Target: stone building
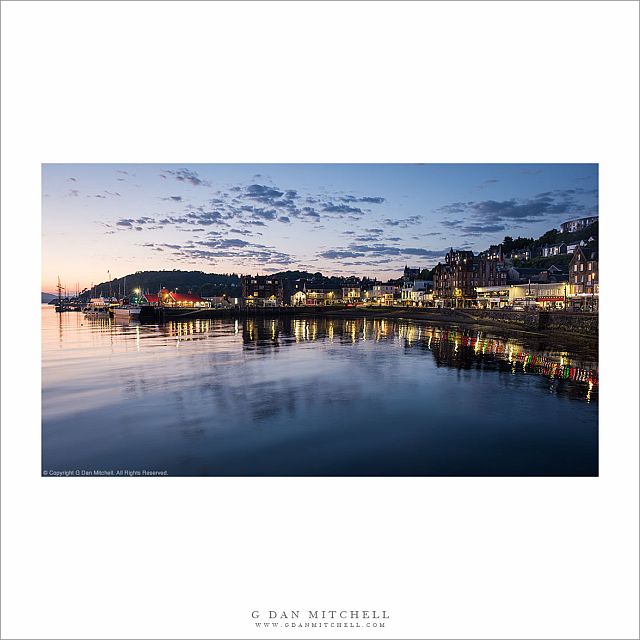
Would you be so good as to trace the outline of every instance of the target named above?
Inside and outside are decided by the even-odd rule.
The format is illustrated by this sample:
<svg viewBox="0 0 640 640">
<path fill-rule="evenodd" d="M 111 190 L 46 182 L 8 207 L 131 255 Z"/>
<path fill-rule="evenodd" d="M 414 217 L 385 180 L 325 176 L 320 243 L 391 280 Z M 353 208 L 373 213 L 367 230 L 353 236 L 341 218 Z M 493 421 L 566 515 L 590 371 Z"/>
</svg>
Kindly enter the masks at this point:
<svg viewBox="0 0 640 640">
<path fill-rule="evenodd" d="M 588 217 L 580 218 L 564 222 L 560 225 L 560 229 L 561 233 L 571 233 L 583 230 L 598 221 L 598 216 L 592 216 Z"/>
<path fill-rule="evenodd" d="M 273 276 L 248 275 L 242 277 L 241 281 L 242 291 L 242 304 L 246 306 L 281 306 L 283 303 L 283 284 L 280 278 Z"/>
<path fill-rule="evenodd" d="M 599 284 L 598 253 L 595 247 L 580 247 L 575 250 L 572 260 L 569 265 L 569 282 L 570 294 L 574 303 L 582 308 L 597 309 L 599 294 Z"/>
<path fill-rule="evenodd" d="M 441 306 L 469 306 L 476 298 L 476 291 L 478 287 L 506 286 L 509 278 L 509 268 L 505 264 L 501 249 L 495 251 L 474 256 L 473 251 L 456 251 L 452 249 L 445 255 L 445 264 L 439 263 L 435 268 L 433 284 L 433 297 L 441 302 Z"/>
</svg>

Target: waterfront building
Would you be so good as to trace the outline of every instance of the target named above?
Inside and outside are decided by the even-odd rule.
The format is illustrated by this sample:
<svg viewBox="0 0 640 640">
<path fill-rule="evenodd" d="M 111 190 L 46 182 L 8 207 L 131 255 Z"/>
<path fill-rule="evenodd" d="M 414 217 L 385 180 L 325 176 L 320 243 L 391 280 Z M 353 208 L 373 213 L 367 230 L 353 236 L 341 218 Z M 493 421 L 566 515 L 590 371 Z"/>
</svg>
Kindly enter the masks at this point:
<svg viewBox="0 0 640 640">
<path fill-rule="evenodd" d="M 526 283 L 503 286 L 477 287 L 477 306 L 481 308 L 495 309 L 508 308 L 520 309 L 529 308 L 535 308 L 547 310 L 552 309 L 564 309 L 568 296 L 568 284 L 564 282 L 530 282 Z"/>
<path fill-rule="evenodd" d="M 205 297 L 204 299 L 210 303 L 211 307 L 220 309 L 225 308 L 229 308 L 235 304 L 224 296 L 214 296 L 212 297 Z"/>
<path fill-rule="evenodd" d="M 302 306 L 306 305 L 307 295 L 305 290 L 297 290 L 290 298 L 290 302 L 292 306 Z"/>
<path fill-rule="evenodd" d="M 399 287 L 391 284 L 377 284 L 373 286 L 370 296 L 372 300 L 381 305 L 393 305 L 394 300 L 399 291 Z"/>
<path fill-rule="evenodd" d="M 518 306 L 523 306 L 522 302 L 531 301 L 535 302 L 538 308 L 542 310 L 563 309 L 568 298 L 569 291 L 567 282 L 539 282 L 532 283 L 513 285 L 509 288 L 509 304 L 514 308 L 518 308 Z"/>
<path fill-rule="evenodd" d="M 340 303 L 342 300 L 341 296 L 342 294 L 341 290 L 337 290 L 332 288 L 307 288 L 304 290 L 299 290 L 291 296 L 291 304 L 294 306 L 309 306 L 328 305 Z"/>
<path fill-rule="evenodd" d="M 560 225 L 560 229 L 561 233 L 571 233 L 583 230 L 598 221 L 598 216 L 590 216 L 588 217 L 581 218 L 570 220 L 565 222 Z"/>
<path fill-rule="evenodd" d="M 478 307 L 492 309 L 505 307 L 509 305 L 510 293 L 510 286 L 485 286 L 477 288 L 477 303 Z"/>
<path fill-rule="evenodd" d="M 598 306 L 599 290 L 599 284 L 598 253 L 596 247 L 579 247 L 575 252 L 569 266 L 569 279 L 570 295 L 575 306 L 585 309 L 597 310 Z"/>
<path fill-rule="evenodd" d="M 347 287 L 342 287 L 342 301 L 346 303 L 354 303 L 360 301 L 362 298 L 362 288 L 358 286 L 351 286 Z"/>
<path fill-rule="evenodd" d="M 246 306 L 269 306 L 273 307 L 282 305 L 284 300 L 283 285 L 282 281 L 279 277 L 266 275 L 262 276 L 258 275 L 253 276 L 247 275 L 242 277 L 241 281 L 242 291 L 242 303 Z"/>
<path fill-rule="evenodd" d="M 426 296 L 429 292 L 429 285 L 433 283 L 429 281 L 423 280 L 416 280 L 406 283 L 401 290 L 401 304 L 404 306 L 423 306 L 426 300 Z"/>
<path fill-rule="evenodd" d="M 510 276 L 510 268 L 504 261 L 501 245 L 491 251 L 475 256 L 472 251 L 454 251 L 453 247 L 446 255 L 444 264 L 440 263 L 435 267 L 433 285 L 433 297 L 436 302 L 437 306 L 450 306 L 457 307 L 474 305 L 477 287 L 498 286 L 506 286 Z"/>
<path fill-rule="evenodd" d="M 172 292 L 164 288 L 163 287 L 158 294 L 159 305 L 167 307 L 203 308 L 207 308 L 211 306 L 211 303 L 207 300 L 190 292 L 186 293 Z"/>
</svg>

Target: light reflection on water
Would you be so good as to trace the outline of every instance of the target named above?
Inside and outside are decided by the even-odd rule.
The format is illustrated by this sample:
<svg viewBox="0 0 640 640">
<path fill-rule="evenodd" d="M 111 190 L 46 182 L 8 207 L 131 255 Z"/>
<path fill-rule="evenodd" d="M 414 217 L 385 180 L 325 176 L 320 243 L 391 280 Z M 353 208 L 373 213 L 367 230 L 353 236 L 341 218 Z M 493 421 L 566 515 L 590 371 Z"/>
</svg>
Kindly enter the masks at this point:
<svg viewBox="0 0 640 640">
<path fill-rule="evenodd" d="M 43 469 L 167 469 L 171 475 L 597 475 L 597 362 L 536 338 L 506 337 L 472 329 L 456 330 L 396 320 L 353 318 L 291 317 L 193 320 L 154 325 L 122 324 L 104 319 L 89 319 L 78 313 L 55 314 L 52 308 L 43 308 Z"/>
</svg>

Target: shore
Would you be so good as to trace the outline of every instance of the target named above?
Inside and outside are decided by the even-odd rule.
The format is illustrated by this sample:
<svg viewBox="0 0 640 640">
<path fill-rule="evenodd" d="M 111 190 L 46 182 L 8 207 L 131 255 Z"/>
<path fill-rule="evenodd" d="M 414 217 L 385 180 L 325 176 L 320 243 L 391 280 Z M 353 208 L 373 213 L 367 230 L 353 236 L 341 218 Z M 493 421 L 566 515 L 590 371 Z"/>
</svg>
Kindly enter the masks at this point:
<svg viewBox="0 0 640 640">
<path fill-rule="evenodd" d="M 335 318 L 356 318 L 402 320 L 463 327 L 475 326 L 532 336 L 555 337 L 596 348 L 598 341 L 598 314 L 557 311 L 552 312 L 536 311 L 531 312 L 519 311 L 468 309 L 445 309 L 405 307 L 318 307 L 274 307 L 234 309 L 212 309 L 193 311 L 187 311 L 179 309 L 163 309 L 159 320 L 230 317 L 320 316 Z"/>
</svg>

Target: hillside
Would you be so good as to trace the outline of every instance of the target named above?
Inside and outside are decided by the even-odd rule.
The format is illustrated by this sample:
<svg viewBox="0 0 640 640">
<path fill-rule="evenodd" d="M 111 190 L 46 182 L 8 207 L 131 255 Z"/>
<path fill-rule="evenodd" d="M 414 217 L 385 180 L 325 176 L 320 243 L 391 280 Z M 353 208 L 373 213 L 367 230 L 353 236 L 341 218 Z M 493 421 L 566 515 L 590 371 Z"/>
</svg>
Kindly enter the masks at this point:
<svg viewBox="0 0 640 640">
<path fill-rule="evenodd" d="M 94 285 L 93 289 L 83 294 L 83 298 L 102 295 L 107 296 L 111 293 L 117 295 L 132 291 L 137 288 L 144 292 L 155 293 L 163 287 L 172 290 L 176 290 L 184 292 L 190 291 L 203 296 L 212 296 L 223 295 L 238 296 L 240 289 L 240 277 L 236 274 L 224 274 L 206 273 L 199 271 L 193 271 L 171 270 L 172 271 L 143 271 L 117 278 L 109 282 L 104 282 Z"/>
<path fill-rule="evenodd" d="M 53 300 L 57 298 L 57 296 L 56 295 L 43 292 L 41 292 L 41 303 L 43 304 L 47 304 Z"/>
<path fill-rule="evenodd" d="M 236 297 L 240 295 L 241 287 L 240 275 L 236 274 L 219 274 L 194 271 L 170 270 L 172 271 L 146 271 L 138 272 L 114 279 L 111 283 L 107 281 L 97 284 L 90 290 L 82 293 L 81 298 L 86 299 L 96 296 L 121 295 L 139 288 L 143 292 L 155 293 L 163 287 L 172 290 L 186 292 L 190 291 L 203 296 L 210 296 L 227 295 L 231 297 Z M 272 275 L 291 281 L 299 279 L 305 279 L 320 286 L 341 286 L 361 281 L 356 277 L 347 278 L 335 276 L 324 276 L 321 272 L 312 273 L 305 271 L 281 271 Z"/>
<path fill-rule="evenodd" d="M 502 242 L 503 251 L 507 253 L 515 249 L 523 249 L 528 247 L 539 250 L 544 246 L 562 243 L 568 244 L 581 241 L 587 241 L 593 237 L 594 243 L 598 243 L 598 221 L 585 229 L 572 233 L 561 233 L 556 228 L 546 232 L 537 239 L 519 237 L 515 239 L 508 236 Z M 547 257 L 538 256 L 526 261 L 522 260 L 514 260 L 514 267 L 534 267 L 543 269 L 554 265 L 561 268 L 567 268 L 572 258 L 571 254 L 562 254 L 557 256 Z M 492 245 L 491 250 L 496 249 L 498 245 Z"/>
</svg>

